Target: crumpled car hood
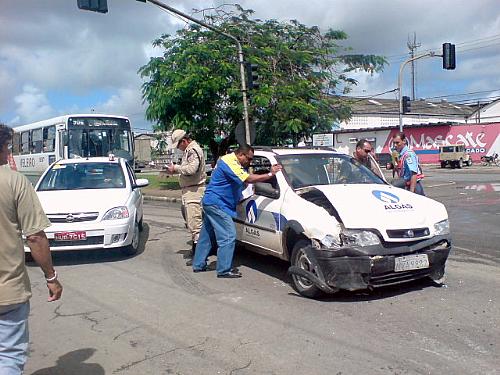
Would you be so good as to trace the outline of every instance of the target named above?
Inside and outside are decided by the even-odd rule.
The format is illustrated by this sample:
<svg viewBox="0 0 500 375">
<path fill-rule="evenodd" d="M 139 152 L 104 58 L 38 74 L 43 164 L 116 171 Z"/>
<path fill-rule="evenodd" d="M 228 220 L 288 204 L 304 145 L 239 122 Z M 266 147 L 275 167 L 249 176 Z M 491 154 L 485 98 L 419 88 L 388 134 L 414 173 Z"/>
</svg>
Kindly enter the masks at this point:
<svg viewBox="0 0 500 375">
<path fill-rule="evenodd" d="M 314 187 L 322 192 L 333 205 L 346 228 L 355 229 L 368 228 L 377 229 L 382 233 L 389 229 L 402 229 L 432 227 L 435 223 L 448 218 L 444 205 L 429 198 L 412 193 L 389 185 L 373 184 L 347 184 L 343 185 L 319 185 Z"/>
</svg>

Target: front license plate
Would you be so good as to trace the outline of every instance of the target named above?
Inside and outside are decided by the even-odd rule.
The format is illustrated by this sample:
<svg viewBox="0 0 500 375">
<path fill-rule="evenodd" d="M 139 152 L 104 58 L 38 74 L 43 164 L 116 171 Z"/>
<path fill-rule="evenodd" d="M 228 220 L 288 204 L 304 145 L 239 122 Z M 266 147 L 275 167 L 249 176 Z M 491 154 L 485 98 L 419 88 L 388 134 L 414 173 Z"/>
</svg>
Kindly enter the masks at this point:
<svg viewBox="0 0 500 375">
<path fill-rule="evenodd" d="M 54 239 L 57 241 L 75 241 L 86 240 L 86 232 L 82 231 L 77 231 L 79 232 L 56 232 L 54 235 Z"/>
<path fill-rule="evenodd" d="M 409 270 L 429 268 L 429 264 L 428 255 L 426 254 L 417 254 L 413 255 L 398 257 L 395 258 L 395 272 L 407 271 Z"/>
</svg>

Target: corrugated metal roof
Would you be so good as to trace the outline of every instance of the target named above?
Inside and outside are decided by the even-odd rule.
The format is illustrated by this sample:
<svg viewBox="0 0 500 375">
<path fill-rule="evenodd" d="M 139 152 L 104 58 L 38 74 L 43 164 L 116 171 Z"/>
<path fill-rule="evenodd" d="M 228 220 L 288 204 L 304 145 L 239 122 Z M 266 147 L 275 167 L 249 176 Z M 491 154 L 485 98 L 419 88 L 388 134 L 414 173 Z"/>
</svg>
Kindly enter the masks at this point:
<svg viewBox="0 0 500 375">
<path fill-rule="evenodd" d="M 443 116 L 469 117 L 475 110 L 469 106 L 445 101 L 436 102 L 422 99 L 418 100 L 410 101 L 411 109 L 408 115 Z M 353 116 L 360 115 L 399 115 L 399 100 L 395 99 L 382 99 L 347 97 L 342 97 L 341 99 L 348 101 L 351 106 Z"/>
</svg>

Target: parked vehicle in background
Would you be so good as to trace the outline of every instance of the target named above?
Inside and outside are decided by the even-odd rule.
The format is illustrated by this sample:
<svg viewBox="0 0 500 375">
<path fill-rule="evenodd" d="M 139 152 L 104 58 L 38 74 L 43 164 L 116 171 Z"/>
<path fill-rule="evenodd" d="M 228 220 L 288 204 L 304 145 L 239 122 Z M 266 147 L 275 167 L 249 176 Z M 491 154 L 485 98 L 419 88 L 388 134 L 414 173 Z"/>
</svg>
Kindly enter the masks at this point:
<svg viewBox="0 0 500 375">
<path fill-rule="evenodd" d="M 110 154 L 124 158 L 134 169 L 134 145 L 130 122 L 128 118 L 120 116 L 97 114 L 71 114 L 57 117 L 21 126 L 14 128 L 13 147 L 12 151 L 18 171 L 30 177 L 32 176 L 37 178 L 54 162 L 60 159 L 93 157 L 102 156 L 106 157 Z"/>
<path fill-rule="evenodd" d="M 443 204 L 428 198 L 390 185 L 352 157 L 333 151 L 301 148 L 293 149 L 255 149 L 252 163 L 253 173 L 262 174 L 268 173 L 272 164 L 280 164 L 284 168 L 267 183 L 256 183 L 252 194 L 239 203 L 236 217 L 237 239 L 246 248 L 291 262 L 290 272 L 294 289 L 303 296 L 315 298 L 323 293 L 334 293 L 339 290 L 358 290 L 406 282 L 421 278 L 429 277 L 438 283 L 444 282 L 445 263 L 451 248 L 451 238 L 447 211 Z"/>
<path fill-rule="evenodd" d="M 136 179 L 132 169 L 124 158 L 98 158 L 60 160 L 51 165 L 40 179 L 35 188 L 43 208 L 52 225 L 45 230 L 51 250 L 75 250 L 121 248 L 125 254 L 130 255 L 137 253 L 139 242 L 139 234 L 143 226 L 143 197 L 140 188 L 148 185 L 148 179 Z"/>
<path fill-rule="evenodd" d="M 439 151 L 439 157 L 441 168 L 445 168 L 448 164 L 452 168 L 461 168 L 465 165 L 470 166 L 472 165 L 472 159 L 470 155 L 465 150 L 465 146 L 462 144 L 454 144 L 450 145 L 446 145 L 440 146 Z"/>
<path fill-rule="evenodd" d="M 392 163 L 392 155 L 389 153 L 376 153 L 375 155 L 375 159 L 379 165 L 384 167 L 385 168 L 388 163 Z"/>
<path fill-rule="evenodd" d="M 500 159 L 498 154 L 496 153 L 492 154 L 494 155 L 484 156 L 481 157 L 481 161 L 483 166 L 488 166 L 495 165 L 500 166 Z"/>
</svg>

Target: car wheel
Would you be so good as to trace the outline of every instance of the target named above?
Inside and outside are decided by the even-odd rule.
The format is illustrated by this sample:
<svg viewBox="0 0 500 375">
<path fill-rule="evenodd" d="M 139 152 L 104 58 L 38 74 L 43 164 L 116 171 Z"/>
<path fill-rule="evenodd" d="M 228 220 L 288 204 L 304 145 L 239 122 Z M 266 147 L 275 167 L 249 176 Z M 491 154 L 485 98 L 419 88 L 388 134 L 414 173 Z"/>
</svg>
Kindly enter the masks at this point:
<svg viewBox="0 0 500 375">
<path fill-rule="evenodd" d="M 122 247 L 122 252 L 126 255 L 135 255 L 137 252 L 139 247 L 140 233 L 139 227 L 139 223 L 136 222 L 134 226 L 133 236 L 131 244 L 123 248 Z"/>
<path fill-rule="evenodd" d="M 306 240 L 299 240 L 295 245 L 292 252 L 291 262 L 292 266 L 298 267 L 306 271 L 313 272 L 311 273 L 316 274 L 313 268 L 313 266 L 304 250 L 305 247 L 309 245 Z M 305 297 L 311 298 L 315 298 L 323 294 L 321 290 L 308 280 L 300 276 L 292 275 L 292 285 L 294 289 L 301 295 Z"/>
<path fill-rule="evenodd" d="M 139 231 L 142 232 L 143 232 L 144 228 L 143 218 L 142 217 L 138 224 L 139 228 Z"/>
<path fill-rule="evenodd" d="M 441 168 L 445 168 L 446 167 L 446 163 L 445 162 L 441 162 L 440 164 Z"/>
<path fill-rule="evenodd" d="M 463 161 L 464 160 L 460 159 L 457 164 L 457 166 L 460 170 L 463 166 Z"/>
<path fill-rule="evenodd" d="M 34 260 L 32 256 L 31 252 L 25 252 L 25 262 L 28 263 L 33 262 Z"/>
</svg>

